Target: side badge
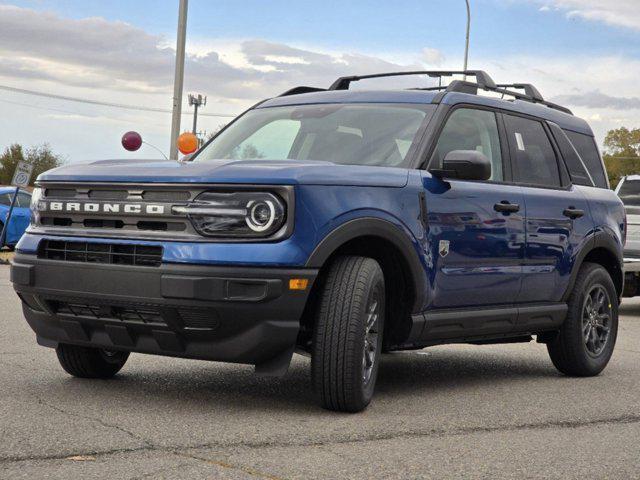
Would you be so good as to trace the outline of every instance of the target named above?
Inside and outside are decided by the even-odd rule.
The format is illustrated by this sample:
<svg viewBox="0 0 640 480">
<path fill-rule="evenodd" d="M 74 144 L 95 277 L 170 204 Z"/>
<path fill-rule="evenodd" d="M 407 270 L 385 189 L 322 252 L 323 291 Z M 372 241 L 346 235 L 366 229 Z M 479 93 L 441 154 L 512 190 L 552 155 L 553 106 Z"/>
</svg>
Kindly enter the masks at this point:
<svg viewBox="0 0 640 480">
<path fill-rule="evenodd" d="M 444 258 L 445 257 L 449 254 L 450 242 L 449 240 L 440 240 L 439 245 L 439 251 L 440 257 Z"/>
</svg>

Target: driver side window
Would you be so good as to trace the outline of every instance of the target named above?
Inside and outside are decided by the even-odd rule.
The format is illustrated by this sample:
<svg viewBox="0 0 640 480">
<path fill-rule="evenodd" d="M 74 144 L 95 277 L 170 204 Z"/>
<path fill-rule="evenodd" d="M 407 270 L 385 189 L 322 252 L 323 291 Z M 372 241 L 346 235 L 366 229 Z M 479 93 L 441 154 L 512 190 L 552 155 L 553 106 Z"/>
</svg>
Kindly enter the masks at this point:
<svg viewBox="0 0 640 480">
<path fill-rule="evenodd" d="M 438 140 L 430 165 L 442 168 L 442 162 L 448 153 L 457 150 L 472 150 L 483 154 L 490 160 L 492 169 L 490 181 L 504 181 L 502 154 L 496 116 L 494 112 L 483 110 L 461 108 L 454 111 L 447 121 Z"/>
</svg>

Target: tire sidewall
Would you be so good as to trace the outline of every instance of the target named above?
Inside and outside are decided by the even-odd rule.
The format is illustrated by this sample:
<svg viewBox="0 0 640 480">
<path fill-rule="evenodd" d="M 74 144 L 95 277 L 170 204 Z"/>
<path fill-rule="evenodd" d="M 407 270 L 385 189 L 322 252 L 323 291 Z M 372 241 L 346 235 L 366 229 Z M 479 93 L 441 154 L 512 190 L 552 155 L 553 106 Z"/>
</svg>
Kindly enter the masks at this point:
<svg viewBox="0 0 640 480">
<path fill-rule="evenodd" d="M 385 284 L 383 275 L 381 270 L 377 268 L 374 274 L 370 276 L 370 283 L 366 302 L 363 306 L 360 318 L 359 332 L 362 332 L 361 337 L 358 342 L 359 351 L 361 355 L 364 349 L 366 323 L 368 310 L 367 308 L 376 294 L 380 303 L 378 325 L 377 348 L 370 380 L 365 384 L 363 379 L 364 373 L 364 366 L 360 360 L 361 368 L 358 369 L 360 390 L 362 395 L 362 401 L 365 405 L 369 403 L 373 396 L 381 361 L 384 326 L 386 313 L 386 305 Z"/>
<path fill-rule="evenodd" d="M 616 344 L 618 328 L 618 299 L 616 290 L 610 277 L 606 271 L 601 267 L 595 267 L 588 273 L 575 292 L 571 304 L 573 323 L 572 327 L 576 333 L 574 341 L 579 342 L 578 349 L 581 353 L 581 361 L 587 369 L 595 374 L 600 372 L 606 367 L 612 356 Z M 583 308 L 586 296 L 595 285 L 600 285 L 605 288 L 608 294 L 611 306 L 611 328 L 608 340 L 604 349 L 600 354 L 596 356 L 588 350 L 584 340 L 582 332 L 583 328 L 582 324 Z"/>
</svg>

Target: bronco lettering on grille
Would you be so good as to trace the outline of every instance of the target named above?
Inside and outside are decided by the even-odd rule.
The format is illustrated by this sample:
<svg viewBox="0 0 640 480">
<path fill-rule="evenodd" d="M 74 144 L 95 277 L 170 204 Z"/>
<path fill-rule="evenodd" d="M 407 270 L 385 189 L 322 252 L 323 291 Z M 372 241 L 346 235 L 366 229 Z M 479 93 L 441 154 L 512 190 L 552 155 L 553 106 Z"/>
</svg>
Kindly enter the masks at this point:
<svg viewBox="0 0 640 480">
<path fill-rule="evenodd" d="M 40 202 L 37 209 L 41 211 L 62 212 L 76 212 L 99 213 L 109 213 L 116 214 L 120 213 L 135 214 L 164 215 L 166 206 L 149 204 L 145 205 L 141 204 L 115 203 L 96 203 L 64 202 L 54 201 L 52 202 Z"/>
</svg>

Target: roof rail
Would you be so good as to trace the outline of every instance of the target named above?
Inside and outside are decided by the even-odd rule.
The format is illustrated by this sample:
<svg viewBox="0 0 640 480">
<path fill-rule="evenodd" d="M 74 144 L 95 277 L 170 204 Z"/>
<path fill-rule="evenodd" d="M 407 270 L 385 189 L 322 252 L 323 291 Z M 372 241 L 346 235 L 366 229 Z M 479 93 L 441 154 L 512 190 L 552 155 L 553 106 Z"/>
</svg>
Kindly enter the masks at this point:
<svg viewBox="0 0 640 480">
<path fill-rule="evenodd" d="M 538 102 L 545 102 L 544 98 L 537 88 L 533 84 L 519 83 L 512 84 L 498 84 L 497 87 L 506 89 L 511 88 L 520 90 L 524 90 L 525 94 L 530 97 L 534 100 Z"/>
<path fill-rule="evenodd" d="M 318 92 L 327 90 L 323 88 L 312 87 L 306 86 L 298 86 L 293 88 L 292 88 L 279 95 L 279 97 L 308 93 Z"/>
<path fill-rule="evenodd" d="M 505 84 L 497 85 L 492 88 L 463 81 L 453 81 L 440 95 L 451 92 L 455 92 L 477 94 L 477 90 L 473 93 L 473 87 L 500 94 L 503 96 L 507 95 L 523 101 L 540 104 L 573 116 L 573 112 L 567 108 L 551 102 L 545 101 L 543 97 L 537 89 L 532 84 Z M 506 89 L 505 87 L 510 88 L 514 88 L 524 90 L 524 93 Z"/>
<path fill-rule="evenodd" d="M 479 70 L 468 70 L 466 71 L 418 71 L 394 72 L 356 76 L 348 76 L 337 79 L 329 88 L 329 90 L 348 90 L 351 83 L 362 80 L 367 79 L 401 76 L 407 76 L 426 75 L 433 78 L 438 78 L 447 77 L 455 75 L 475 76 L 478 87 L 485 89 L 492 89 L 497 87 L 492 78 L 486 72 Z"/>
<path fill-rule="evenodd" d="M 554 103 L 539 99 L 544 97 L 538 92 L 537 96 L 529 95 L 525 92 L 524 94 L 514 91 L 499 87 L 494 89 L 489 89 L 489 90 L 503 95 L 508 95 L 517 99 L 525 101 L 532 103 L 537 103 L 573 116 L 573 112 L 567 108 Z M 527 85 L 534 88 L 536 88 L 531 85 Z"/>
<path fill-rule="evenodd" d="M 348 90 L 352 82 L 368 79 L 402 76 L 413 76 L 424 75 L 441 80 L 437 87 L 417 88 L 421 90 L 429 90 L 442 92 L 435 98 L 434 103 L 438 103 L 446 93 L 453 92 L 472 94 L 477 94 L 479 89 L 513 97 L 516 99 L 532 103 L 537 103 L 568 114 L 573 115 L 572 111 L 567 108 L 545 100 L 537 88 L 531 84 L 524 83 L 502 84 L 497 85 L 486 72 L 481 70 L 460 71 L 416 71 L 394 72 L 355 76 L 339 77 L 327 90 Z M 454 80 L 447 86 L 442 85 L 442 77 L 449 77 L 454 75 L 463 75 L 465 80 Z M 476 83 L 466 81 L 467 76 L 475 76 Z M 319 91 L 322 89 L 311 89 L 311 87 L 297 87 L 309 91 Z M 293 93 L 285 94 L 306 93 L 302 90 L 292 89 Z M 524 93 L 508 89 L 523 90 Z"/>
</svg>

